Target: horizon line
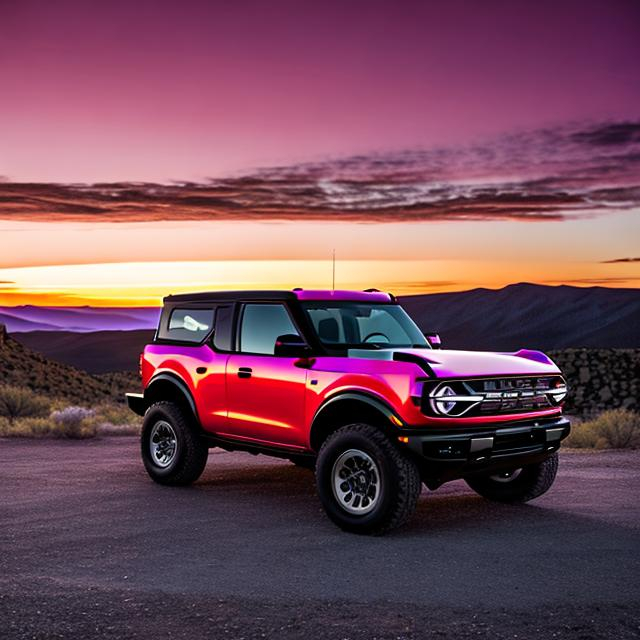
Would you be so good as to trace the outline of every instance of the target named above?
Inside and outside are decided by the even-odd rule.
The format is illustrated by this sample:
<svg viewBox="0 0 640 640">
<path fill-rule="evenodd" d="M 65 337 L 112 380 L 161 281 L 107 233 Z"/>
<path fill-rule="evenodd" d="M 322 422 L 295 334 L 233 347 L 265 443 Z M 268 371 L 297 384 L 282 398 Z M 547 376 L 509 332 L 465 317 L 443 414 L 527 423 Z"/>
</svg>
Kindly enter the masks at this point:
<svg viewBox="0 0 640 640">
<path fill-rule="evenodd" d="M 555 289 L 562 287 L 576 289 L 598 289 L 640 291 L 640 287 L 626 286 L 607 286 L 603 284 L 587 283 L 582 284 L 562 282 L 554 283 L 542 283 L 527 281 L 520 281 L 497 287 L 481 286 L 445 291 L 426 291 L 417 293 L 393 294 L 397 298 L 412 298 L 426 296 L 444 295 L 468 293 L 475 291 L 487 291 L 498 292 L 512 287 L 527 286 Z M 130 304 L 123 305 L 113 304 L 42 305 L 30 303 L 14 305 L 0 304 L 1 309 L 15 309 L 28 307 L 48 309 L 157 309 L 163 306 L 162 300 L 158 305 Z M 288 291 L 292 289 L 282 288 L 257 287 L 252 289 L 215 289 L 210 292 L 225 291 Z M 341 289 L 349 291 L 360 291 L 360 289 Z M 105 297 L 104 302 L 109 301 Z"/>
</svg>

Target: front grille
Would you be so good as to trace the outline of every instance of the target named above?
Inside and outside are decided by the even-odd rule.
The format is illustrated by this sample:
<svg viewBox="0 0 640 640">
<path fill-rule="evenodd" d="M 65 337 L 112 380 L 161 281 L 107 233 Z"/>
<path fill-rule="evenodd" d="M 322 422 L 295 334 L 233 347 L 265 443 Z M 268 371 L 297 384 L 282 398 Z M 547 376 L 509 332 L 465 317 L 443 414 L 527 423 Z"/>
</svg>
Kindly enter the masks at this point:
<svg viewBox="0 0 640 640">
<path fill-rule="evenodd" d="M 422 411 L 428 415 L 455 417 L 490 416 L 544 410 L 558 405 L 566 393 L 566 383 L 560 374 L 550 376 L 522 376 L 483 378 L 474 378 L 454 380 L 441 380 L 425 385 L 421 401 Z"/>
</svg>

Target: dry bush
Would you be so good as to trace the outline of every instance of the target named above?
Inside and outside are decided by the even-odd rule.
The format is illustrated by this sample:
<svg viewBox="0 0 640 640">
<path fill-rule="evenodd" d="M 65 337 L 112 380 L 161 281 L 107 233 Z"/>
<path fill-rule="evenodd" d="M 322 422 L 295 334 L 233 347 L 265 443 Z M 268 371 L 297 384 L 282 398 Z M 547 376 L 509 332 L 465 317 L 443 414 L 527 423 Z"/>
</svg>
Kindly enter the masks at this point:
<svg viewBox="0 0 640 640">
<path fill-rule="evenodd" d="M 582 422 L 575 422 L 572 426 L 571 435 L 563 442 L 567 446 L 572 447 L 602 449 L 633 449 L 640 448 L 640 414 L 624 409 L 614 409 L 602 413 L 594 419 Z"/>
<path fill-rule="evenodd" d="M 55 437 L 62 438 L 82 439 L 96 437 L 97 429 L 92 419 L 96 413 L 93 410 L 82 407 L 74 406 L 69 406 L 64 409 L 58 411 L 54 411 L 51 415 L 51 435 Z"/>
<path fill-rule="evenodd" d="M 51 433 L 51 422 L 49 418 L 35 417 L 29 418 L 21 418 L 17 419 L 11 423 L 7 421 L 4 426 L 0 424 L 0 435 L 7 437 L 16 437 L 37 438 L 48 437 Z"/>
<path fill-rule="evenodd" d="M 111 403 L 104 403 L 95 407 L 95 416 L 96 420 L 113 425 L 129 425 L 139 420 L 139 417 L 130 410 L 127 405 Z"/>
<path fill-rule="evenodd" d="M 111 403 L 105 403 L 96 407 L 95 414 L 93 421 L 96 426 L 99 435 L 111 436 L 139 435 L 142 424 L 142 419 L 134 414 L 126 405 Z"/>
<path fill-rule="evenodd" d="M 50 403 L 47 399 L 37 395 L 27 388 L 8 386 L 0 386 L 0 416 L 5 417 L 11 425 L 16 419 L 20 418 L 43 417 L 48 415 L 50 410 Z"/>
<path fill-rule="evenodd" d="M 141 427 L 142 420 L 130 411 L 127 407 L 113 403 L 104 403 L 93 409 L 80 406 L 67 406 L 62 401 L 58 400 L 51 403 L 55 409 L 50 415 L 46 412 L 47 417 L 15 417 L 11 419 L 0 415 L 0 437 L 15 437 L 36 438 L 47 437 L 58 438 L 81 439 L 93 438 L 97 435 L 106 436 L 120 436 L 139 435 Z"/>
</svg>

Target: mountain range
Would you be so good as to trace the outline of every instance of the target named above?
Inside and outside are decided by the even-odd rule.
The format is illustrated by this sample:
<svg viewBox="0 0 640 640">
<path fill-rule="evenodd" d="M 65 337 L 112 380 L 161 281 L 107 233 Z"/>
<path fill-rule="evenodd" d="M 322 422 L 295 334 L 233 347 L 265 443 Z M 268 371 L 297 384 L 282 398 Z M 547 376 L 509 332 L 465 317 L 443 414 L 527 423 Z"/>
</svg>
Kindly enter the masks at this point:
<svg viewBox="0 0 640 640">
<path fill-rule="evenodd" d="M 445 347 L 463 349 L 512 350 L 524 347 L 533 349 L 596 348 L 640 348 L 640 289 L 595 287 L 549 286 L 521 283 L 494 290 L 480 288 L 469 291 L 412 296 L 400 298 L 401 304 L 416 321 L 422 330 L 440 332 Z"/>
<path fill-rule="evenodd" d="M 145 329 L 155 329 L 158 321 L 160 311 L 159 307 L 130 307 L 126 308 L 110 307 L 53 307 L 26 305 L 23 306 L 5 307 L 0 306 L 0 323 L 5 325 L 8 332 L 13 333 L 40 331 L 65 331 L 77 333 L 114 330 L 121 331 L 129 331 Z"/>
<path fill-rule="evenodd" d="M 640 348 L 640 289 L 631 289 L 596 287 L 549 286 L 521 283 L 494 290 L 479 288 L 470 291 L 406 296 L 398 299 L 424 332 L 439 332 L 445 348 L 510 351 L 523 347 L 542 350 L 573 348 Z M 15 338 L 30 348 L 58 361 L 95 373 L 137 369 L 138 355 L 146 342 L 152 338 L 159 314 L 159 308 L 23 307 L 0 307 L 0 324 L 4 323 Z"/>
</svg>

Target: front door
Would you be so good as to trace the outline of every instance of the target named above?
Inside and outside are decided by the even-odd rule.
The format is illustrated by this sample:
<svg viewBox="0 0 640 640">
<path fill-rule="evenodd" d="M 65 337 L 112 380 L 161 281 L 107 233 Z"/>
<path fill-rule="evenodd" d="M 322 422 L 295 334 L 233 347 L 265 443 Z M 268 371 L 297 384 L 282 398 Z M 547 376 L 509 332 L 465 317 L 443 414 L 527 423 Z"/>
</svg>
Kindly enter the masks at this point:
<svg viewBox="0 0 640 640">
<path fill-rule="evenodd" d="M 276 337 L 286 334 L 300 334 L 284 305 L 275 303 L 250 303 L 243 306 L 239 327 L 239 352 L 231 355 L 228 360 L 226 369 L 228 414 L 227 431 L 230 436 L 278 445 L 304 447 L 308 441 L 304 422 L 305 396 L 307 370 L 296 366 L 297 358 L 274 356 Z"/>
</svg>

